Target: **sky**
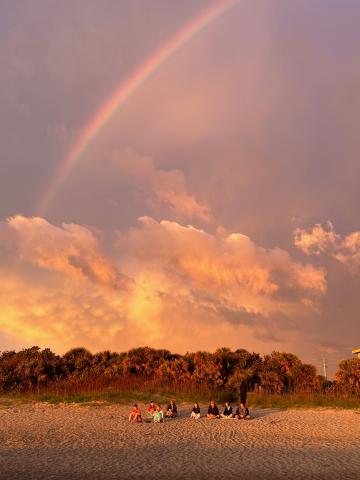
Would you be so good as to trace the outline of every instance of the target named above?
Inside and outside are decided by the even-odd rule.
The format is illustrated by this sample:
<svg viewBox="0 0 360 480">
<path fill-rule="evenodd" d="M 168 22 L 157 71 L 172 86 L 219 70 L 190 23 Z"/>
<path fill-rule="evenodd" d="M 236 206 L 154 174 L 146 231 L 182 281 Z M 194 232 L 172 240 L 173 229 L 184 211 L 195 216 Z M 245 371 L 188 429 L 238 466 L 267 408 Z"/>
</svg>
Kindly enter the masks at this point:
<svg viewBox="0 0 360 480">
<path fill-rule="evenodd" d="M 321 370 L 324 357 L 332 373 L 340 359 L 351 357 L 351 349 L 360 344 L 360 220 L 359 216 L 360 140 L 358 129 L 360 102 L 360 3 L 355 0 L 240 0 L 231 2 L 219 0 L 109 0 L 101 1 L 3 0 L 0 5 L 0 350 L 17 349 L 36 344 L 62 353 L 78 345 L 97 351 L 108 349 L 122 351 L 144 344 L 177 352 L 215 349 L 219 347 L 244 348 L 264 354 L 273 350 L 292 351 Z M 182 31 L 215 9 L 223 10 L 166 56 L 99 128 L 63 174 L 66 160 L 108 100 Z"/>
</svg>

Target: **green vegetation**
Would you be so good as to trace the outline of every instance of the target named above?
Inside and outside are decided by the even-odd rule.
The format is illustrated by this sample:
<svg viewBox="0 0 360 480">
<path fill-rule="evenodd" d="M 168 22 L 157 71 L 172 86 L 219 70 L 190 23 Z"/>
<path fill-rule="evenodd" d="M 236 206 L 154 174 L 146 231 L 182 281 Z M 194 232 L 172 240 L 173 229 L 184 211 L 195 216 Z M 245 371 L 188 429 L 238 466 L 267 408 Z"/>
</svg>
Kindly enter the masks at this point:
<svg viewBox="0 0 360 480">
<path fill-rule="evenodd" d="M 177 403 L 192 403 L 195 399 L 201 402 L 208 403 L 211 399 L 215 399 L 217 403 L 221 404 L 228 400 L 236 403 L 238 399 L 234 392 L 224 392 L 218 391 L 214 392 L 210 392 L 206 395 L 194 396 L 190 394 L 180 394 L 166 390 L 162 391 L 118 391 L 106 390 L 97 392 L 86 392 L 74 394 L 38 393 L 27 392 L 23 393 L 12 393 L 4 395 L 0 398 L 0 407 L 9 407 L 18 404 L 43 402 L 54 405 L 64 403 L 91 406 L 118 404 L 130 404 L 135 401 L 142 403 L 149 403 L 152 399 L 158 404 L 164 405 L 168 403 L 170 398 L 176 398 Z"/>
<path fill-rule="evenodd" d="M 210 391 L 206 394 L 199 395 L 195 397 L 190 394 L 179 394 L 175 392 L 167 391 L 110 391 L 89 392 L 77 393 L 78 394 L 34 393 L 29 392 L 14 394 L 7 394 L 0 397 L 0 408 L 8 408 L 16 405 L 41 402 L 52 405 L 56 405 L 64 403 L 95 407 L 117 404 L 130 404 L 134 402 L 148 403 L 152 400 L 161 405 L 166 405 L 170 398 L 176 398 L 177 403 L 191 403 L 195 400 L 207 404 L 212 398 L 220 405 L 227 401 L 238 404 L 239 398 L 233 391 Z M 249 392 L 247 403 L 251 409 L 260 409 L 267 408 L 282 409 L 327 408 L 358 409 L 360 414 L 360 398 L 352 395 L 335 395 L 322 393 L 312 394 L 275 394 L 271 395 Z"/>
<path fill-rule="evenodd" d="M 213 398 L 218 402 L 245 400 L 248 393 L 248 403 L 253 407 L 274 407 L 278 408 L 301 407 L 335 407 L 358 408 L 360 399 L 360 359 L 352 358 L 341 362 L 334 382 L 326 381 L 312 365 L 302 363 L 300 359 L 291 353 L 275 352 L 264 356 L 241 349 L 233 351 L 226 348 L 218 349 L 214 353 L 198 352 L 179 355 L 167 351 L 143 347 L 120 353 L 107 351 L 94 354 L 83 348 L 72 349 L 63 356 L 58 356 L 49 350 L 33 347 L 19 351 L 1 352 L 0 357 L 0 405 L 4 407 L 19 402 L 75 403 L 85 405 L 139 402 L 147 402 L 152 399 L 164 405 L 172 396 L 179 402 L 201 401 L 206 402 Z"/>
</svg>

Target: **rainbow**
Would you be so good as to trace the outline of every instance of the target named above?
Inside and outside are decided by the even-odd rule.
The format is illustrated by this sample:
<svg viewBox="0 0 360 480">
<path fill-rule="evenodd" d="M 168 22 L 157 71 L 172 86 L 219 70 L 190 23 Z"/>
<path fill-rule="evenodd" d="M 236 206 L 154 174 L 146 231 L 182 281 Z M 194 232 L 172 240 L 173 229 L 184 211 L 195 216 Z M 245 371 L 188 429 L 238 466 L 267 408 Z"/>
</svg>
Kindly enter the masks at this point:
<svg viewBox="0 0 360 480">
<path fill-rule="evenodd" d="M 141 66 L 132 73 L 128 79 L 121 83 L 115 91 L 106 101 L 101 108 L 99 108 L 85 127 L 69 151 L 66 157 L 60 163 L 53 175 L 36 209 L 36 215 L 40 215 L 44 216 L 47 212 L 54 198 L 69 175 L 73 167 L 79 160 L 85 151 L 116 112 L 166 60 L 168 60 L 174 53 L 208 25 L 226 12 L 232 7 L 240 1 L 238 0 L 218 0 L 198 16 L 187 24 L 169 40 L 149 57 Z"/>
</svg>

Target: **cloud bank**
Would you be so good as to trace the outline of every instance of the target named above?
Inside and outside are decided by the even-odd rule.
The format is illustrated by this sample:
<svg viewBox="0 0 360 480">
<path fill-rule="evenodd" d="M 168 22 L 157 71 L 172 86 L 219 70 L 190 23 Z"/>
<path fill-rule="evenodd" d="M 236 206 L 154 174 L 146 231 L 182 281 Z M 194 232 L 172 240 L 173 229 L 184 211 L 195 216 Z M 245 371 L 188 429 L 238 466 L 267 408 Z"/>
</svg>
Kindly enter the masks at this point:
<svg viewBox="0 0 360 480">
<path fill-rule="evenodd" d="M 166 340 L 174 348 L 184 352 L 192 344 L 196 349 L 198 345 L 229 343 L 234 332 L 257 340 L 281 339 L 284 333 L 301 328 L 293 322 L 294 315 L 300 319 L 311 313 L 316 315 L 322 298 L 326 291 L 325 273 L 322 269 L 295 261 L 287 252 L 279 248 L 265 249 L 257 245 L 247 236 L 220 228 L 213 234 L 189 225 L 185 226 L 173 221 L 157 221 L 150 217 L 139 218 L 139 226 L 116 232 L 114 241 L 107 255 L 101 245 L 106 243 L 102 233 L 85 226 L 74 224 L 54 225 L 39 217 L 28 218 L 19 215 L 1 223 L 0 250 L 3 259 L 0 270 L 2 287 L 0 295 L 0 328 L 7 335 L 22 339 L 25 344 L 34 342 L 52 346 L 61 351 L 79 344 L 92 348 L 126 348 L 145 343 L 160 347 Z M 174 326 L 177 334 L 168 335 Z"/>
</svg>

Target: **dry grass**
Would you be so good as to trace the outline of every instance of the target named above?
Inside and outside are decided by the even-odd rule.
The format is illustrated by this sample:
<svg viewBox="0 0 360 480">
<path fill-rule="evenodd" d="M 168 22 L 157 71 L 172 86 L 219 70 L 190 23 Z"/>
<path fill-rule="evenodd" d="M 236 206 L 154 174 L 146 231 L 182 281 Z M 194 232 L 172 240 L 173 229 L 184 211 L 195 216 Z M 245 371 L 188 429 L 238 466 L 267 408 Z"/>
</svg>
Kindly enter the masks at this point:
<svg viewBox="0 0 360 480">
<path fill-rule="evenodd" d="M 318 407 L 327 408 L 360 409 L 360 397 L 346 394 L 324 393 L 298 393 L 278 395 L 261 395 L 254 393 L 249 393 L 248 398 L 248 403 L 254 408 L 314 408 Z"/>
<path fill-rule="evenodd" d="M 44 402 L 52 404 L 67 403 L 72 403 L 90 405 L 105 404 L 129 404 L 134 401 L 146 403 L 152 400 L 163 405 L 171 398 L 176 398 L 178 402 L 191 402 L 195 401 L 208 402 L 212 399 L 222 405 L 226 400 L 235 403 L 239 402 L 239 393 L 230 389 L 211 388 L 206 385 L 198 385 L 191 383 L 162 383 L 138 377 L 130 377 L 111 381 L 101 377 L 81 380 L 64 380 L 45 387 L 22 393 L 9 393 L 0 397 L 0 406 L 5 407 L 18 403 Z M 360 409 L 360 397 L 346 394 L 334 393 L 293 393 L 278 395 L 269 395 L 249 392 L 247 404 L 252 408 L 313 408 L 318 407 L 356 409 Z"/>
</svg>

